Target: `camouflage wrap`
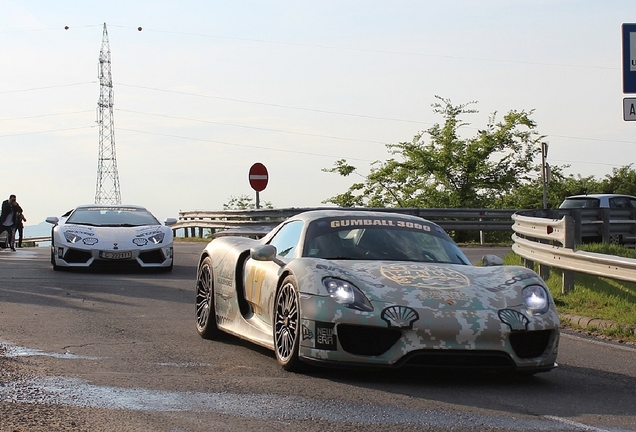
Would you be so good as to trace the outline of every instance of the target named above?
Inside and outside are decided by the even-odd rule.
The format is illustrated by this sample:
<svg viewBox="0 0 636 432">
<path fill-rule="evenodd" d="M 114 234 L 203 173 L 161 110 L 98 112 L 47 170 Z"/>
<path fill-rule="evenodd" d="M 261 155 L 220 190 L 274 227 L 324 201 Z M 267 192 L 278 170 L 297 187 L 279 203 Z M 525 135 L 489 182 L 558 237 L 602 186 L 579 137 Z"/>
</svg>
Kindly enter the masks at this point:
<svg viewBox="0 0 636 432">
<path fill-rule="evenodd" d="M 407 355 L 424 350 L 447 350 L 469 352 L 504 352 L 519 370 L 548 369 L 556 365 L 559 335 L 559 320 L 552 297 L 541 278 L 534 272 L 523 267 L 513 266 L 478 267 L 470 265 L 401 261 L 331 260 L 296 256 L 282 259 L 278 262 L 249 260 L 249 249 L 268 241 L 269 236 L 261 240 L 232 237 L 216 239 L 207 246 L 203 254 L 211 256 L 213 263 L 214 293 L 217 322 L 220 329 L 273 349 L 272 318 L 276 291 L 285 277 L 292 274 L 298 289 L 300 301 L 301 334 L 299 354 L 301 359 L 325 362 L 395 366 Z M 356 329 L 389 329 L 400 336 L 386 351 L 369 355 L 344 350 L 341 343 L 343 325 Z M 359 289 L 372 305 L 373 311 L 356 310 L 338 303 L 330 296 L 323 283 L 324 278 L 334 278 L 346 281 Z M 545 350 L 534 356 L 518 356 L 511 342 L 511 336 L 550 330 Z M 545 313 L 531 313 L 524 304 L 522 289 L 534 285 L 542 286 L 548 294 L 549 307 Z"/>
<path fill-rule="evenodd" d="M 343 262 L 337 266 L 318 261 L 304 266 L 297 261 L 293 264 L 299 287 L 315 289 L 302 289 L 308 295 L 301 296 L 304 336 L 301 342 L 301 356 L 332 361 L 344 361 L 394 364 L 411 351 L 425 349 L 482 350 L 506 351 L 519 367 L 551 365 L 556 361 L 558 338 L 553 339 L 550 349 L 540 357 L 527 360 L 518 358 L 509 345 L 508 336 L 512 331 L 559 330 L 559 319 L 551 297 L 548 313 L 533 317 L 524 308 L 520 290 L 529 285 L 545 285 L 537 274 L 522 267 L 479 267 L 414 263 L 370 262 Z M 316 322 L 336 322 L 335 333 L 337 338 L 337 324 L 342 323 L 379 327 L 402 326 L 403 337 L 384 355 L 370 358 L 349 355 L 342 351 L 316 349 Z M 347 280 L 363 290 L 375 308 L 373 312 L 356 311 L 339 305 L 324 292 L 322 277 L 333 276 Z M 501 319 L 499 311 L 513 311 L 506 314 L 508 318 Z M 392 318 L 382 317 L 388 312 Z"/>
</svg>

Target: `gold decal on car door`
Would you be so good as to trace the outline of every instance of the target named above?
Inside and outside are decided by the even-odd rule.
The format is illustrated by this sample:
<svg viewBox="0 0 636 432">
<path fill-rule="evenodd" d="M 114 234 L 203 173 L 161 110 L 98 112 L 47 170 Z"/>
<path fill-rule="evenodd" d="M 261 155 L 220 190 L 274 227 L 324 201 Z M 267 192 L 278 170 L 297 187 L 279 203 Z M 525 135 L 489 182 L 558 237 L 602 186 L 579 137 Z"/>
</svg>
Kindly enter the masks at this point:
<svg viewBox="0 0 636 432">
<path fill-rule="evenodd" d="M 251 305 L 255 313 L 260 315 L 262 311 L 260 304 L 262 287 L 264 281 L 265 275 L 265 270 L 254 267 L 252 267 L 248 276 L 246 283 L 246 299 Z"/>
</svg>

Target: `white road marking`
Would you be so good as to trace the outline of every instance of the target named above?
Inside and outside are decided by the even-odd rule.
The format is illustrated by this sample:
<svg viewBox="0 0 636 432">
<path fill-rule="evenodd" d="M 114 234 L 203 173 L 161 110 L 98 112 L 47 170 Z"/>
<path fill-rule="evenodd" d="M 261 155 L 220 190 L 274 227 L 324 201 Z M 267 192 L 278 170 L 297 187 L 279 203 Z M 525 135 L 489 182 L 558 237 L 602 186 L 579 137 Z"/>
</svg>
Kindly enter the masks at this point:
<svg viewBox="0 0 636 432">
<path fill-rule="evenodd" d="M 561 338 L 565 338 L 581 340 L 589 343 L 598 345 L 606 347 L 611 347 L 613 348 L 630 352 L 636 352 L 636 346 L 626 345 L 621 345 L 607 342 L 603 341 L 599 341 L 592 339 L 587 338 L 574 335 L 561 333 Z"/>
<path fill-rule="evenodd" d="M 593 432 L 611 432 L 611 429 L 605 429 L 587 425 L 582 423 L 577 422 L 557 416 L 553 416 L 545 415 L 544 418 L 575 427 L 575 428 Z"/>
</svg>

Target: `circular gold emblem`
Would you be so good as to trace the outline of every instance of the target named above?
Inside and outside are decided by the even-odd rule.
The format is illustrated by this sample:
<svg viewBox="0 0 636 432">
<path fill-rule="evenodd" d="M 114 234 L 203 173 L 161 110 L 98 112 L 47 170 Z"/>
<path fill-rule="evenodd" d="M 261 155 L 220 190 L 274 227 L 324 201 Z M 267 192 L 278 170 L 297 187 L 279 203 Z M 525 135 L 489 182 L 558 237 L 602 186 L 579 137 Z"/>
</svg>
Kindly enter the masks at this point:
<svg viewBox="0 0 636 432">
<path fill-rule="evenodd" d="M 468 287 L 470 283 L 469 279 L 461 273 L 455 270 L 446 267 L 434 265 L 414 265 L 396 264 L 381 267 L 381 274 L 388 279 L 402 286 L 410 286 L 422 288 L 445 289 L 455 289 Z"/>
</svg>

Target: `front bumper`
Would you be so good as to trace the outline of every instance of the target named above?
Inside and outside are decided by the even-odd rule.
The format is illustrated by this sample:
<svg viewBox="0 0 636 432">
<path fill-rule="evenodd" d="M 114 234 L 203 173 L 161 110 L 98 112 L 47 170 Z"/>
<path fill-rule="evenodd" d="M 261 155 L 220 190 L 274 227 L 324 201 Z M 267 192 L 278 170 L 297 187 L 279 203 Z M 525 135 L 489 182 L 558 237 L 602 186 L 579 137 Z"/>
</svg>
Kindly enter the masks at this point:
<svg viewBox="0 0 636 432">
<path fill-rule="evenodd" d="M 529 317 L 526 328 L 514 329 L 500 318 L 499 311 L 467 311 L 459 310 L 442 313 L 436 309 L 401 307 L 393 305 L 374 303 L 374 312 L 360 312 L 338 305 L 329 298 L 301 294 L 301 335 L 299 355 L 305 361 L 330 365 L 345 364 L 376 367 L 383 366 L 395 367 L 406 365 L 508 369 L 532 372 L 546 371 L 556 366 L 559 336 L 559 317 L 553 309 L 541 317 Z"/>
<path fill-rule="evenodd" d="M 125 250 L 112 250 L 106 251 L 94 249 L 85 249 L 73 248 L 62 246 L 52 246 L 52 255 L 57 266 L 64 267 L 132 267 L 155 268 L 171 267 L 173 260 L 173 245 L 171 244 L 159 248 L 149 249 Z"/>
</svg>

